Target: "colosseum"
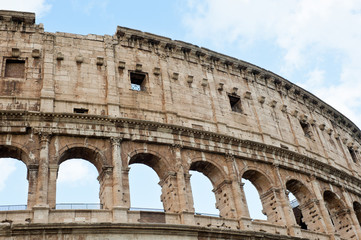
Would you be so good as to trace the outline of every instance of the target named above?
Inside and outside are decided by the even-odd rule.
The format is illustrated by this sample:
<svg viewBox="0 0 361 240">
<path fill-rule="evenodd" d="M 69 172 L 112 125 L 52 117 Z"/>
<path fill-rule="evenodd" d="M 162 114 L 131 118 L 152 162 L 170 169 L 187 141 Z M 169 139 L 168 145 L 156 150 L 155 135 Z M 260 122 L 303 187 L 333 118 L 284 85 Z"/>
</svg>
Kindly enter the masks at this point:
<svg viewBox="0 0 361 240">
<path fill-rule="evenodd" d="M 140 31 L 118 26 L 114 35 L 80 35 L 60 32 L 54 33 L 45 32 L 42 24 L 35 24 L 35 13 L 0 11 L 0 117 L 0 158 L 16 158 L 27 166 L 28 193 L 27 209 L 0 211 L 0 239 L 22 240 L 49 239 L 55 240 L 114 239 L 220 240 L 227 239 L 300 239 L 325 240 L 348 239 L 361 239 L 361 157 L 360 152 L 361 130 L 345 116 L 315 96 L 280 76 L 252 64 L 187 43 Z M 84 158 L 97 168 L 100 187 L 99 196 L 102 209 L 56 209 L 57 174 L 60 163 L 73 158 Z M 158 174 L 162 191 L 161 198 L 165 212 L 139 211 L 130 209 L 129 179 L 128 174 L 131 164 L 146 164 Z M 203 173 L 212 183 L 219 213 L 218 217 L 195 214 L 190 177 L 191 170 Z M 258 191 L 267 220 L 251 219 L 241 179 L 248 179 Z M 290 192 L 296 197 L 298 206 L 292 208 L 288 196 Z"/>
</svg>

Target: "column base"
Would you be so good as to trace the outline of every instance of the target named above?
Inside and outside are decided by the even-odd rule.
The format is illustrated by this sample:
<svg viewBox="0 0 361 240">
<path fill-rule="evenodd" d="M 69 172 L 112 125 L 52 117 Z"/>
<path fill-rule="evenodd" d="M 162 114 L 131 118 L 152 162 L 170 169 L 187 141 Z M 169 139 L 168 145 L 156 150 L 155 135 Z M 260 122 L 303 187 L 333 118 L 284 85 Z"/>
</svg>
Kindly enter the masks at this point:
<svg viewBox="0 0 361 240">
<path fill-rule="evenodd" d="M 35 205 L 37 206 L 33 206 L 32 211 L 33 209 L 33 222 L 36 223 L 48 223 L 49 221 L 49 211 L 50 209 L 48 205 Z"/>
</svg>

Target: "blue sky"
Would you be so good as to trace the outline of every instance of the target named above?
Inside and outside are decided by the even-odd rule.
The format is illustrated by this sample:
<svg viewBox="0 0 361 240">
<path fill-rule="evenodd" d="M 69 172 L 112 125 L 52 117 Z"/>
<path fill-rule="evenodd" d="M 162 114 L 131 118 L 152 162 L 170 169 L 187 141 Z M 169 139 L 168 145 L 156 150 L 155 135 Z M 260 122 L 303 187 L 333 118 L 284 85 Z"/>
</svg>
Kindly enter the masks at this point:
<svg viewBox="0 0 361 240">
<path fill-rule="evenodd" d="M 299 85 L 319 97 L 344 114 L 357 125 L 361 127 L 361 67 L 361 1 L 357 0 L 199 0 L 155 0 L 151 1 L 97 0 L 0 0 L 0 8 L 37 12 L 37 23 L 44 23 L 45 31 L 52 32 L 60 31 L 82 34 L 104 34 L 113 35 L 118 25 L 136 29 L 188 42 L 237 58 L 247 61 L 274 72 Z M 0 189 L 0 205 L 1 203 L 1 187 Z"/>
</svg>

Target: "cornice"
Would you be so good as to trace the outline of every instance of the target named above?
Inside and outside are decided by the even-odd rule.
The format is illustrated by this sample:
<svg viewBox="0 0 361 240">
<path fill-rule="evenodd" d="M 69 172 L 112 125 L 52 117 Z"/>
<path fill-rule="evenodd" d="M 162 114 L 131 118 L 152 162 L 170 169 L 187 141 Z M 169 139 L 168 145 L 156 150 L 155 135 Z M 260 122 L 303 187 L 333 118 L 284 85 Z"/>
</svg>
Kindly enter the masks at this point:
<svg viewBox="0 0 361 240">
<path fill-rule="evenodd" d="M 205 140 L 216 142 L 222 144 L 227 144 L 238 147 L 264 152 L 272 155 L 275 159 L 281 168 L 289 169 L 293 169 L 275 158 L 284 158 L 291 159 L 295 162 L 300 163 L 315 169 L 321 169 L 326 175 L 330 175 L 338 179 L 330 179 L 321 176 L 317 176 L 318 178 L 336 185 L 341 185 L 338 180 L 342 180 L 353 184 L 361 188 L 361 180 L 344 171 L 317 160 L 281 147 L 269 145 L 262 143 L 233 137 L 228 135 L 201 130 L 175 125 L 136 119 L 122 118 L 117 118 L 106 116 L 91 115 L 67 113 L 48 113 L 24 111 L 12 111 L 0 110 L 0 119 L 15 122 L 22 121 L 26 121 L 25 125 L 30 127 L 30 122 L 35 121 L 62 122 L 88 124 L 99 124 L 112 127 L 136 128 L 151 131 L 163 131 L 167 128 L 171 134 L 183 135 Z M 231 152 L 235 157 L 244 159 L 237 150 L 229 149 L 224 149 L 224 152 L 218 153 L 227 155 Z M 195 148 L 191 146 L 181 145 L 185 148 Z M 310 174 L 305 170 L 300 170 L 305 174 Z M 264 162 L 269 164 L 272 162 L 266 161 Z M 55 132 L 52 135 L 60 134 Z M 123 141 L 127 139 L 123 136 Z"/>
</svg>

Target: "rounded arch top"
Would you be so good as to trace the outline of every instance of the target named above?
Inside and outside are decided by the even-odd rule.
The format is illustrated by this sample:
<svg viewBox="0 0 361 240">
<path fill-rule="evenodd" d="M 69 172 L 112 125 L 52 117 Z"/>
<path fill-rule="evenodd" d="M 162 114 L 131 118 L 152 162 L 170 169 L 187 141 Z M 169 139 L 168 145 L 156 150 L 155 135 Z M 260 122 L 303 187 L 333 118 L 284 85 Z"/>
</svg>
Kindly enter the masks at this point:
<svg viewBox="0 0 361 240">
<path fill-rule="evenodd" d="M 163 156 L 156 152 L 145 149 L 136 149 L 128 154 L 128 163 L 127 161 L 128 167 L 129 165 L 138 163 L 139 164 L 143 164 L 153 169 L 157 174 L 160 179 L 162 179 L 168 172 L 172 170 L 171 166 L 170 165 Z"/>
<path fill-rule="evenodd" d="M 309 189 L 302 181 L 296 179 L 290 178 L 292 179 L 287 180 L 286 185 L 286 189 L 292 193 L 296 198 L 300 205 L 304 204 L 305 203 L 309 200 L 315 197 L 314 196 L 314 195 Z"/>
<path fill-rule="evenodd" d="M 69 146 L 65 147 L 58 152 L 60 152 L 59 156 L 57 160 L 57 164 L 59 165 L 65 161 L 71 159 L 77 158 L 86 160 L 93 164 L 97 169 L 100 174 L 101 172 L 103 167 L 108 166 L 105 155 L 97 148 L 93 146 L 89 145 L 85 146 L 81 145 L 71 145 L 73 146 Z"/>
<path fill-rule="evenodd" d="M 7 145 L 0 143 L 0 158 L 13 158 L 19 160 L 28 166 L 31 162 L 30 155 L 26 149 L 22 146 L 18 144 L 14 143 L 10 144 L 12 145 Z"/>
<path fill-rule="evenodd" d="M 209 178 L 214 188 L 215 188 L 221 183 L 228 178 L 228 176 L 221 168 L 211 161 L 202 159 L 193 159 L 193 160 L 189 167 L 189 170 L 197 171 L 202 173 L 207 177 Z"/>
<path fill-rule="evenodd" d="M 272 188 L 272 182 L 268 177 L 267 175 L 262 172 L 258 170 L 252 169 L 248 169 L 241 175 L 242 177 L 250 181 L 256 188 L 260 195 L 266 192 L 271 188 Z"/>
<path fill-rule="evenodd" d="M 338 211 L 345 208 L 345 205 L 340 197 L 335 193 L 329 190 L 325 190 L 323 194 L 324 202 L 325 200 L 326 204 L 330 210 L 331 211 Z"/>
</svg>

